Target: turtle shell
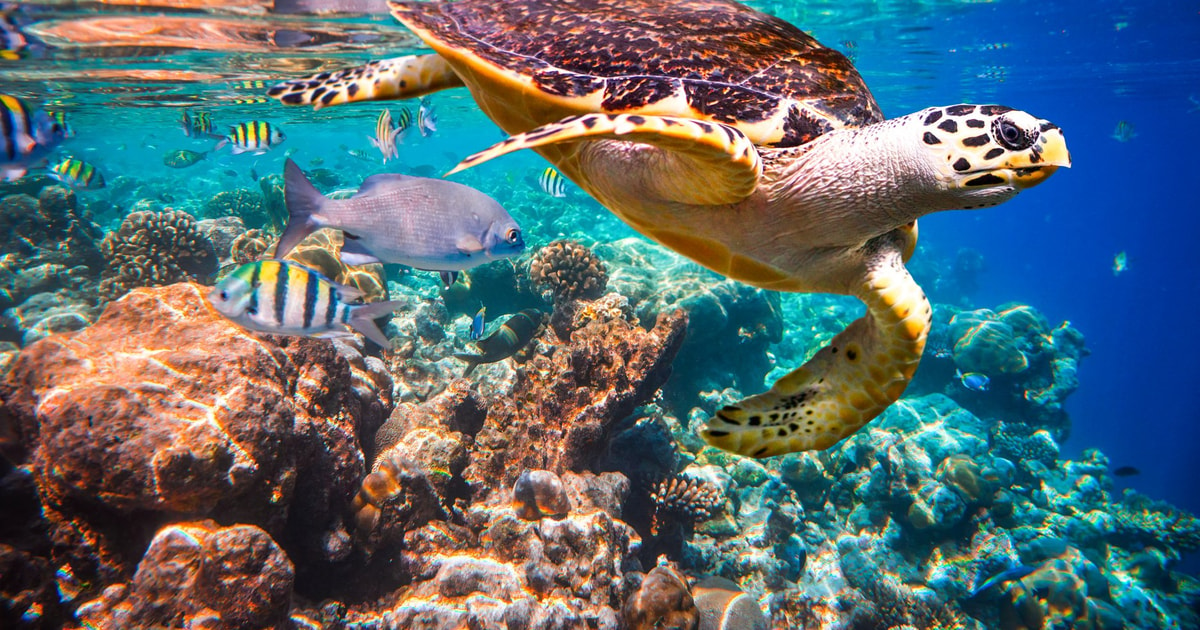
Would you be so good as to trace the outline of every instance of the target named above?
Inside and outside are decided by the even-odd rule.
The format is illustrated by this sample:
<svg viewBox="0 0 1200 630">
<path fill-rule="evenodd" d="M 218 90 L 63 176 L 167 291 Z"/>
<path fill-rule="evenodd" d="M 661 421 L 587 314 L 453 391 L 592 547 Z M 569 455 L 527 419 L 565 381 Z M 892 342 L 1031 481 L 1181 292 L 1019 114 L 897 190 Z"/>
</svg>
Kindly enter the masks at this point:
<svg viewBox="0 0 1200 630">
<path fill-rule="evenodd" d="M 883 120 L 879 107 L 850 60 L 788 23 L 729 0 L 465 0 L 449 3 L 391 1 L 392 14 L 454 64 L 481 101 L 479 91 L 510 89 L 518 84 L 526 95 L 523 107 L 561 110 L 570 113 L 629 113 L 682 116 L 734 125 L 759 145 L 796 147 L 834 128 L 869 124 Z M 492 79 L 472 84 L 471 73 Z M 526 113 L 525 117 L 544 124 L 543 116 Z M 516 100 L 510 99 L 498 105 L 512 108 Z"/>
</svg>

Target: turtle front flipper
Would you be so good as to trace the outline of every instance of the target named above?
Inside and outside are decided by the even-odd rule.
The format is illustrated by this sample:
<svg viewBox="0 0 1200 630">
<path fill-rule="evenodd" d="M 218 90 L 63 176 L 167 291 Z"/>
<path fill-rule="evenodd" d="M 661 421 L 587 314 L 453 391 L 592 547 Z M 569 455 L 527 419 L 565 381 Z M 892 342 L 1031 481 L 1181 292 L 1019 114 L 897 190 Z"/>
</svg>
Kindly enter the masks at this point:
<svg viewBox="0 0 1200 630">
<path fill-rule="evenodd" d="M 652 185 L 650 192 L 662 199 L 683 203 L 713 205 L 739 202 L 756 190 L 762 170 L 761 158 L 753 142 L 737 129 L 722 124 L 677 117 L 628 114 L 586 114 L 566 118 L 511 137 L 461 161 L 448 175 L 515 151 L 558 143 L 608 139 L 647 144 L 663 150 L 663 160 L 642 162 L 640 166 L 654 171 L 648 172 L 614 174 L 613 180 L 628 183 L 634 174 Z"/>
<path fill-rule="evenodd" d="M 334 72 L 325 72 L 301 79 L 287 81 L 276 85 L 268 90 L 267 95 L 276 99 L 285 105 L 299 105 L 312 104 L 314 109 L 346 103 L 416 98 L 435 91 L 463 86 L 462 80 L 442 57 L 435 54 L 401 56 L 400 57 L 369 62 L 363 65 Z"/>
<path fill-rule="evenodd" d="M 903 228 L 869 242 L 864 253 L 867 270 L 855 294 L 867 304 L 867 314 L 849 325 L 801 367 L 778 380 L 770 390 L 722 408 L 700 432 L 708 443 L 725 450 L 758 458 L 799 451 L 826 449 L 859 429 L 898 399 L 917 369 L 931 323 L 931 307 L 925 295 L 903 266 L 902 256 L 915 238 L 915 230 Z"/>
</svg>

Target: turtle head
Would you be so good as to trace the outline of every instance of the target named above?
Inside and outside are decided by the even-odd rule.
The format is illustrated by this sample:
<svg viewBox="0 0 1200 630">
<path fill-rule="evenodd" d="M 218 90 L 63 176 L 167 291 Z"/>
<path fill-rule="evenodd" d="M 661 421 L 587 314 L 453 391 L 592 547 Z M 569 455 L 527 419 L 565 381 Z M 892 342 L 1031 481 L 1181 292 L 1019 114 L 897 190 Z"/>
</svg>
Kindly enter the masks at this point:
<svg viewBox="0 0 1200 630">
<path fill-rule="evenodd" d="M 924 148 L 937 170 L 939 180 L 963 202 L 960 207 L 969 209 L 996 205 L 1045 180 L 1061 166 L 1070 166 L 1071 162 L 1063 134 L 1056 125 L 1022 111 L 998 105 L 959 105 L 930 108 L 912 115 L 916 131 Z"/>
</svg>

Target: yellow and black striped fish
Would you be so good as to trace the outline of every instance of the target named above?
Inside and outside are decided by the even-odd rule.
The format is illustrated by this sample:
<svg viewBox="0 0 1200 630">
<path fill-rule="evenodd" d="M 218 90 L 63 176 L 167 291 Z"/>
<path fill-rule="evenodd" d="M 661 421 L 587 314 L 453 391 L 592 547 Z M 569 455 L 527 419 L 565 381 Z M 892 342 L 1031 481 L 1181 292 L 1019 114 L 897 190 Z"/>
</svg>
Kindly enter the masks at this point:
<svg viewBox="0 0 1200 630">
<path fill-rule="evenodd" d="M 553 197 L 560 198 L 566 197 L 567 191 L 565 178 L 557 171 L 552 167 L 547 167 L 541 174 L 538 179 L 539 187 L 547 194 Z"/>
<path fill-rule="evenodd" d="M 213 150 L 218 150 L 227 144 L 231 144 L 233 154 L 248 152 L 256 154 L 262 154 L 285 140 L 286 136 L 277 126 L 265 121 L 250 121 L 240 123 L 231 128 L 228 134 L 215 146 Z"/>
<path fill-rule="evenodd" d="M 74 130 L 67 120 L 65 111 L 60 110 L 56 111 L 48 111 L 47 113 L 63 132 L 64 138 L 72 138 L 76 135 Z"/>
<path fill-rule="evenodd" d="M 0 174 L 6 181 L 12 181 L 24 175 L 31 166 L 40 162 L 47 157 L 52 150 L 60 144 L 65 136 L 64 132 L 45 111 L 34 108 L 20 99 L 7 94 L 0 94 Z"/>
<path fill-rule="evenodd" d="M 50 168 L 50 177 L 55 179 L 73 188 L 92 189 L 103 188 L 106 184 L 103 176 L 94 166 L 81 160 L 70 158 L 65 158 Z"/>
<path fill-rule="evenodd" d="M 231 99 L 229 102 L 236 105 L 241 105 L 260 104 L 268 102 L 268 98 L 264 96 L 251 96 L 247 97 L 239 97 Z"/>
<path fill-rule="evenodd" d="M 399 301 L 389 301 L 366 304 L 350 304 L 346 301 L 362 297 L 362 291 L 337 284 L 315 271 L 292 262 L 272 260 L 263 260 L 242 265 L 214 287 L 208 298 L 218 312 L 246 329 L 275 334 L 324 338 L 347 336 L 352 328 L 386 349 L 390 342 L 372 320 L 392 312 L 403 305 Z"/>
<path fill-rule="evenodd" d="M 254 80 L 242 80 L 231 83 L 231 87 L 236 89 L 259 90 L 264 90 L 272 86 L 274 82 L 270 82 L 260 79 L 256 79 Z"/>
<path fill-rule="evenodd" d="M 181 116 L 180 121 L 184 132 L 188 137 L 201 138 L 209 136 L 213 134 L 214 128 L 209 112 L 196 112 L 194 113 L 184 110 Z"/>
<path fill-rule="evenodd" d="M 411 110 L 407 107 L 402 107 L 396 121 L 396 127 L 402 134 L 408 130 L 412 125 L 414 119 Z"/>
</svg>

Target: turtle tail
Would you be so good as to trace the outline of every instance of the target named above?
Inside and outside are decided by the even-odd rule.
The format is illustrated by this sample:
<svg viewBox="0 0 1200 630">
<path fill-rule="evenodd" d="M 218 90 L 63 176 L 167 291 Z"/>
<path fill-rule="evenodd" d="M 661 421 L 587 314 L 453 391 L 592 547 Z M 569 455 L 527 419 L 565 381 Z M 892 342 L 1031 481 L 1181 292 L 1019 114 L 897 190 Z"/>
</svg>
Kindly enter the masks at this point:
<svg viewBox="0 0 1200 630">
<path fill-rule="evenodd" d="M 867 315 L 853 322 L 814 355 L 807 363 L 777 381 L 769 391 L 723 407 L 700 432 L 708 444 L 757 459 L 791 452 L 825 449 L 857 431 L 898 399 L 916 372 L 931 324 L 932 310 L 923 292 L 906 270 L 901 260 L 915 239 L 915 229 L 899 229 L 868 244 L 866 275 L 855 294 L 867 304 Z"/>
</svg>

